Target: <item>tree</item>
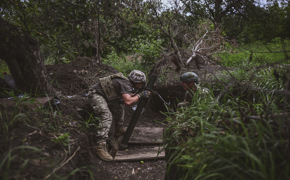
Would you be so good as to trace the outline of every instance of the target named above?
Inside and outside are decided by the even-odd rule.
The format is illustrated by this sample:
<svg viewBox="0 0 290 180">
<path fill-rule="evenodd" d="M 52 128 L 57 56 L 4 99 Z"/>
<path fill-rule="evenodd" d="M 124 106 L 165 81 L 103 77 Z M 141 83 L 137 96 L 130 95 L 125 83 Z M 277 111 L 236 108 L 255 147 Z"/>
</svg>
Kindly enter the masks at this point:
<svg viewBox="0 0 290 180">
<path fill-rule="evenodd" d="M 157 1 L 149 1 L 150 8 L 151 12 L 150 11 L 151 16 L 150 21 L 153 25 L 153 27 L 160 30 L 163 34 L 163 36 L 166 36 L 169 40 L 174 49 L 176 54 L 178 58 L 178 62 L 180 66 L 184 66 L 184 62 L 181 60 L 181 56 L 180 51 L 174 38 L 178 35 L 183 28 L 178 20 L 181 16 L 182 15 L 178 12 L 180 11 L 180 7 L 177 5 L 172 12 L 170 9 L 162 9 L 161 3 Z"/>
<path fill-rule="evenodd" d="M 0 59 L 2 59 L 6 62 L 13 77 L 18 87 L 20 87 L 22 91 L 28 92 L 49 93 L 53 91 L 45 68 L 43 58 L 41 54 L 39 46 L 36 40 L 35 40 L 28 34 L 20 28 L 7 22 L 1 16 L 0 19 Z"/>
<path fill-rule="evenodd" d="M 52 44 L 52 47 L 64 50 L 65 48 L 59 48 L 60 43 L 67 42 L 68 37 L 78 39 L 80 33 L 69 33 L 74 31 L 74 27 L 83 20 L 81 19 L 85 17 L 86 11 L 80 15 L 80 18 L 68 19 L 71 17 L 79 13 L 73 8 L 85 5 L 81 3 L 66 1 L 59 2 L 51 1 L 43 1 L 39 2 L 33 1 L 28 1 L 13 0 L 9 1 L 1 2 L 0 21 L 1 28 L 0 35 L 0 54 L 1 52 L 0 58 L 4 60 L 7 64 L 11 73 L 14 78 L 17 85 L 23 92 L 50 93 L 54 92 L 53 91 L 51 84 L 44 65 L 44 60 L 38 43 L 45 45 Z M 73 29 L 70 32 L 69 29 Z"/>
<path fill-rule="evenodd" d="M 185 6 L 185 13 L 190 13 L 190 16 L 193 16 L 204 19 L 209 19 L 215 25 L 215 29 L 220 28 L 223 18 L 224 18 L 230 15 L 243 16 L 244 16 L 244 12 L 246 7 L 250 4 L 254 4 L 256 2 L 253 0 L 189 0 L 181 0 L 182 2 Z"/>
<path fill-rule="evenodd" d="M 272 2 L 273 3 L 268 2 L 268 4 L 260 5 L 262 4 L 247 4 L 243 12 L 243 16 L 233 15 L 229 15 L 224 18 L 222 22 L 222 29 L 228 37 L 237 39 L 240 43 L 249 43 L 257 41 L 268 42 L 277 37 L 280 37 L 281 39 L 285 39 L 290 37 L 289 28 L 289 2 L 280 2 L 282 3 Z"/>
<path fill-rule="evenodd" d="M 47 57 L 55 52 L 56 63 L 60 57 L 68 57 L 78 55 L 92 55 L 92 48 L 100 48 L 102 40 L 105 47 L 113 38 L 122 36 L 120 29 L 127 29 L 126 23 L 121 26 L 126 16 L 126 7 L 123 2 L 117 1 L 107 1 L 101 0 L 97 1 L 83 0 L 79 0 L 73 1 L 69 0 L 57 1 L 32 1 L 10 0 L 1 2 L 0 7 L 1 26 L 0 37 L 0 58 L 6 62 L 17 85 L 20 89 L 27 92 L 36 91 L 43 93 L 45 92 L 49 93 L 53 92 L 44 64 L 44 59 L 39 45 L 41 45 L 44 55 Z M 136 1 L 123 1 L 128 3 L 132 2 L 132 6 L 136 6 Z M 98 9 L 99 10 L 99 17 L 96 12 Z M 99 36 L 102 30 L 102 37 Z M 96 23 L 98 19 L 99 23 Z"/>
<path fill-rule="evenodd" d="M 154 28 L 160 29 L 163 34 L 169 38 L 172 45 L 178 58 L 179 66 L 188 65 L 194 59 L 197 68 L 200 68 L 200 64 L 206 65 L 210 58 L 210 56 L 218 52 L 222 51 L 224 40 L 220 33 L 219 28 L 215 28 L 213 23 L 207 19 L 203 19 L 195 18 L 189 14 L 185 11 L 186 7 L 182 5 L 181 1 L 175 0 L 171 8 L 164 9 L 158 2 L 154 2 L 150 1 L 151 5 L 152 14 L 151 19 Z M 185 62 L 182 61 L 180 50 L 182 48 L 184 53 L 190 54 L 190 58 Z M 176 43 L 181 40 L 184 43 Z M 194 20 L 191 23 L 190 20 Z"/>
</svg>

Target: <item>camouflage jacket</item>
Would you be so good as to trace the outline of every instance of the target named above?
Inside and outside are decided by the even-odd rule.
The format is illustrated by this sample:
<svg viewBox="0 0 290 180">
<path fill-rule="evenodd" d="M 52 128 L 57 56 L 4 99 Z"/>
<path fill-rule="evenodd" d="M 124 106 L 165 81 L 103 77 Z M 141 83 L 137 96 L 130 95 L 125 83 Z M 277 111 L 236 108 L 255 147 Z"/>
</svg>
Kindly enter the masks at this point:
<svg viewBox="0 0 290 180">
<path fill-rule="evenodd" d="M 197 89 L 195 93 L 196 93 L 200 95 L 200 96 L 204 96 L 209 94 L 209 89 L 205 88 L 201 88 L 198 84 L 197 86 Z M 187 90 L 185 94 L 185 96 L 184 100 L 188 102 L 191 102 L 193 97 L 193 93 L 194 93 L 192 90 Z"/>
<path fill-rule="evenodd" d="M 106 77 L 100 78 L 99 79 L 101 86 L 106 96 L 106 99 L 110 101 L 111 100 L 118 98 L 120 98 L 117 94 L 113 84 L 112 82 L 112 78 L 121 78 L 126 80 L 129 81 L 129 79 L 122 75 L 124 74 L 120 73 L 116 73 L 118 74 L 114 74 Z"/>
<path fill-rule="evenodd" d="M 196 92 L 191 91 L 193 90 L 187 90 L 185 93 L 184 101 L 185 99 L 185 101 L 178 103 L 177 108 L 183 107 L 184 106 L 188 106 L 191 102 L 193 97 L 193 93 L 197 93 L 201 96 L 205 96 L 209 94 L 209 89 L 205 88 L 202 88 L 198 85 L 197 84 L 197 88 Z"/>
</svg>

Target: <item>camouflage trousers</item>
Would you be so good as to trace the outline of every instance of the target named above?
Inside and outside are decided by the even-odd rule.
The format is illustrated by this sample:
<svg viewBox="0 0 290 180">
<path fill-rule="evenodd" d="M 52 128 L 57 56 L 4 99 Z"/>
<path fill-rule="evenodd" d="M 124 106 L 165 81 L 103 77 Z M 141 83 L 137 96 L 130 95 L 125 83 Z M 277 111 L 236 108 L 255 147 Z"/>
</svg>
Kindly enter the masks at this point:
<svg viewBox="0 0 290 180">
<path fill-rule="evenodd" d="M 97 139 L 98 143 L 103 142 L 104 142 L 108 139 L 108 135 L 112 124 L 114 119 L 115 125 L 123 125 L 124 119 L 124 105 L 118 103 L 120 102 L 118 101 L 108 103 L 104 97 L 98 94 L 97 95 L 95 89 L 90 89 L 88 94 L 88 98 L 89 102 L 93 109 L 95 114 L 99 119 L 99 122 L 97 122 L 99 127 L 99 129 L 97 133 Z"/>
</svg>

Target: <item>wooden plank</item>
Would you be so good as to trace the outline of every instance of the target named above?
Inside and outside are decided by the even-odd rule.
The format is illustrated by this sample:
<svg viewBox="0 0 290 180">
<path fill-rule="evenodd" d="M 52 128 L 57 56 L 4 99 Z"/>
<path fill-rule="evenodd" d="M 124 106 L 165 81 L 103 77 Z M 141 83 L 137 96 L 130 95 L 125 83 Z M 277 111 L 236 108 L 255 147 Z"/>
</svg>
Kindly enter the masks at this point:
<svg viewBox="0 0 290 180">
<path fill-rule="evenodd" d="M 154 147 L 152 148 L 132 149 L 128 149 L 128 151 L 118 151 L 115 156 L 114 161 L 134 161 L 154 159 L 164 159 L 165 157 L 165 151 L 163 150 L 161 151 L 161 147 Z M 160 150 L 161 152 L 159 152 Z"/>
<path fill-rule="evenodd" d="M 163 143 L 163 128 L 159 128 L 141 127 L 135 127 L 130 138 L 128 142 L 128 144 L 158 144 Z"/>
</svg>

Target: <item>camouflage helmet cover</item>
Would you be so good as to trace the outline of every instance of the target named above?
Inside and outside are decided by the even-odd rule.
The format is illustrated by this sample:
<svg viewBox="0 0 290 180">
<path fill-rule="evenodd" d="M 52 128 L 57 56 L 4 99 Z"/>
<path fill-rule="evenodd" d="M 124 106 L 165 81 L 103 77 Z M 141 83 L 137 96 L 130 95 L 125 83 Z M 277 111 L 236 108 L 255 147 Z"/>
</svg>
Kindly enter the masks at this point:
<svg viewBox="0 0 290 180">
<path fill-rule="evenodd" d="M 146 81 L 146 76 L 142 71 L 136 70 L 132 70 L 134 71 L 131 71 L 128 78 L 129 78 L 129 80 L 135 83 L 145 83 Z"/>
<path fill-rule="evenodd" d="M 194 82 L 198 83 L 198 78 L 197 74 L 196 74 L 193 72 L 187 72 L 183 74 L 180 76 L 180 81 L 185 82 Z"/>
</svg>

